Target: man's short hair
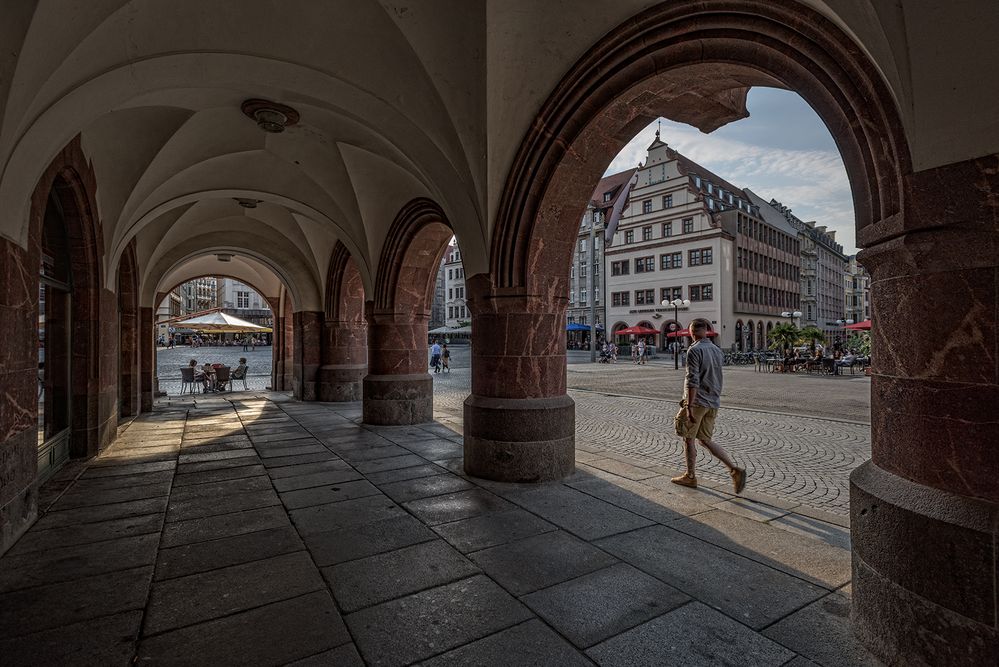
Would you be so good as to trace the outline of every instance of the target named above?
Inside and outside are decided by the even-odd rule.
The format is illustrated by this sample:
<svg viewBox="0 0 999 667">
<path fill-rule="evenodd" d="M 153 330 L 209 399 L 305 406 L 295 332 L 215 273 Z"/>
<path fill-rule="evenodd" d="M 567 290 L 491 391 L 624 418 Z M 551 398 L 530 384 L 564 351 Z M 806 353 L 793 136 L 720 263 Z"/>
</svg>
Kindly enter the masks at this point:
<svg viewBox="0 0 999 667">
<path fill-rule="evenodd" d="M 710 331 L 710 323 L 707 319 L 701 318 L 696 318 L 691 321 L 688 327 L 689 330 L 692 334 L 696 332 L 702 335 L 706 334 L 709 329 Z"/>
</svg>

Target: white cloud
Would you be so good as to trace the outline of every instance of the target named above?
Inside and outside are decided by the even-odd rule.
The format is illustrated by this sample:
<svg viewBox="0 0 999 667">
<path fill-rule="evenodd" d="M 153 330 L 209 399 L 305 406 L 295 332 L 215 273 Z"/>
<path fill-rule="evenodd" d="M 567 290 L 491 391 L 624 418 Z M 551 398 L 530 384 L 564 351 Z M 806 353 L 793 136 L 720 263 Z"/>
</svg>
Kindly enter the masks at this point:
<svg viewBox="0 0 999 667">
<path fill-rule="evenodd" d="M 689 126 L 663 121 L 662 139 L 692 160 L 738 186 L 751 189 L 764 199 L 774 198 L 793 209 L 795 215 L 805 220 L 813 220 L 836 231 L 838 240 L 848 254 L 855 252 L 855 225 L 852 197 L 846 172 L 840 156 L 836 150 L 798 150 L 753 144 L 713 134 L 706 135 Z M 609 166 L 606 173 L 615 173 L 635 166 L 645 160 L 647 147 L 655 133 L 655 124 L 651 124 L 623 148 Z"/>
</svg>

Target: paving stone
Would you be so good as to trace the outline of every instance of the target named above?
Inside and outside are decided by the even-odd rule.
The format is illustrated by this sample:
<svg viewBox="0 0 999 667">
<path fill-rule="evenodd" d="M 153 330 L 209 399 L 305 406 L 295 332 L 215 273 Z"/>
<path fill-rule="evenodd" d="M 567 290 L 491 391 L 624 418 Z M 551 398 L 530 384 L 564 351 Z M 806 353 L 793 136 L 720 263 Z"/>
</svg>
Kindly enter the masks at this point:
<svg viewBox="0 0 999 667">
<path fill-rule="evenodd" d="M 509 503 L 495 495 L 482 489 L 474 489 L 408 502 L 404 506 L 411 512 L 430 525 L 444 523 L 515 508 Z"/>
<path fill-rule="evenodd" d="M 269 468 L 268 473 L 272 479 L 280 479 L 288 477 L 309 475 L 327 472 L 348 471 L 354 469 L 346 462 L 342 460 L 330 453 L 324 460 L 316 462 L 310 462 L 286 466 Z"/>
<path fill-rule="evenodd" d="M 558 483 L 510 493 L 508 499 L 549 521 L 587 540 L 595 539 L 649 525 L 651 521 L 599 499 Z"/>
<path fill-rule="evenodd" d="M 851 579 L 851 553 L 849 549 L 831 546 L 811 538 L 785 532 L 770 525 L 717 510 L 672 523 L 673 528 L 726 549 L 829 589 L 837 588 Z"/>
<path fill-rule="evenodd" d="M 246 458 L 252 456 L 253 450 L 242 448 L 237 449 L 228 449 L 221 451 L 211 452 L 183 453 L 179 456 L 178 463 L 182 465 L 197 463 L 212 462 L 230 459 L 237 459 Z"/>
<path fill-rule="evenodd" d="M 280 456 L 264 459 L 263 462 L 270 472 L 275 469 L 287 466 L 295 466 L 308 463 L 313 463 L 325 461 L 339 461 L 340 459 L 334 454 L 324 449 L 323 451 L 310 454 L 303 454 L 287 456 Z"/>
<path fill-rule="evenodd" d="M 586 648 L 669 611 L 689 601 L 688 596 L 625 563 L 619 563 L 525 596 L 521 600 L 576 645 L 581 648 Z"/>
<path fill-rule="evenodd" d="M 794 657 L 794 653 L 704 605 L 695 601 L 612 638 L 588 650 L 586 654 L 601 666 L 670 665 L 675 664 L 697 667 L 716 667 L 720 665 L 781 665 Z"/>
<path fill-rule="evenodd" d="M 231 441 L 222 443 L 216 443 L 209 441 L 195 441 L 196 444 L 190 444 L 186 440 L 182 450 L 184 454 L 197 454 L 212 453 L 228 451 L 241 451 L 252 450 L 253 446 L 249 439 L 247 438 L 241 441 L 233 439 Z"/>
<path fill-rule="evenodd" d="M 290 511 L 289 515 L 299 531 L 303 535 L 334 530 L 404 515 L 405 511 L 384 495 L 377 495 Z"/>
<path fill-rule="evenodd" d="M 348 482 L 362 479 L 361 474 L 350 468 L 328 470 L 307 474 L 277 478 L 273 480 L 273 485 L 279 492 L 283 492 Z M 282 467 L 276 470 L 284 470 Z"/>
<path fill-rule="evenodd" d="M 349 643 L 333 649 L 290 663 L 285 667 L 365 667 L 365 664 L 353 643 Z"/>
<path fill-rule="evenodd" d="M 396 517 L 357 525 L 337 530 L 303 535 L 304 539 L 316 563 L 321 566 L 330 565 L 362 558 L 435 539 L 436 535 L 417 519 L 406 513 Z"/>
<path fill-rule="evenodd" d="M 657 476 L 657 473 L 631 463 L 618 460 L 615 458 L 606 457 L 593 460 L 588 463 L 589 466 L 600 469 L 631 480 L 640 480 Z"/>
<path fill-rule="evenodd" d="M 162 528 L 164 518 L 163 514 L 150 514 L 95 523 L 69 526 L 47 530 L 30 530 L 7 552 L 6 557 L 11 557 L 25 553 L 96 542 L 152 533 L 159 533 Z"/>
<path fill-rule="evenodd" d="M 426 460 L 414 454 L 407 454 L 400 456 L 395 456 L 376 459 L 362 460 L 353 462 L 353 466 L 360 472 L 365 474 L 410 467 L 424 464 Z"/>
<path fill-rule="evenodd" d="M 331 503 L 374 495 L 381 495 L 380 491 L 373 485 L 363 480 L 349 481 L 335 484 L 289 491 L 280 494 L 281 499 L 285 506 L 290 510 Z"/>
<path fill-rule="evenodd" d="M 144 623 L 144 633 L 154 634 L 294 597 L 323 588 L 324 584 L 319 572 L 306 552 L 299 552 L 168 580 L 154 582 Z"/>
<path fill-rule="evenodd" d="M 408 501 L 476 488 L 472 484 L 462 478 L 453 475 L 446 474 L 401 481 L 381 486 L 383 492 L 397 502 L 403 503 Z"/>
<path fill-rule="evenodd" d="M 405 480 L 442 474 L 447 472 L 444 468 L 430 463 L 423 463 L 423 464 L 406 468 L 388 470 L 383 472 L 369 473 L 365 475 L 368 480 L 377 485 L 392 483 Z"/>
<path fill-rule="evenodd" d="M 130 570 L 111 573 L 17 591 L 0 595 L 0 637 L 13 638 L 90 619 L 132 610 L 141 610 L 146 604 L 153 568 L 148 566 Z"/>
<path fill-rule="evenodd" d="M 305 546 L 292 526 L 289 525 L 270 529 L 160 550 L 156 564 L 155 576 L 157 580 L 179 577 L 237 564 L 254 561 L 303 550 Z"/>
<path fill-rule="evenodd" d="M 508 511 L 499 512 L 434 526 L 433 530 L 459 550 L 466 553 L 504 544 L 527 537 L 556 530 L 555 526 L 522 509 L 513 509 Z"/>
<path fill-rule="evenodd" d="M 340 448 L 330 444 L 330 448 L 340 454 L 342 458 L 354 464 L 364 461 L 372 461 L 378 459 L 393 458 L 401 456 L 408 456 L 413 455 L 409 451 L 397 445 L 367 446 L 363 446 L 355 448 Z"/>
<path fill-rule="evenodd" d="M 686 494 L 674 492 L 667 489 L 651 487 L 641 483 L 625 480 L 616 482 L 597 478 L 587 477 L 579 481 L 568 482 L 569 486 L 650 520 L 660 523 L 669 523 L 685 516 L 711 510 L 712 506 Z"/>
<path fill-rule="evenodd" d="M 177 487 L 172 490 L 170 501 L 170 508 L 177 501 L 198 498 L 212 497 L 218 499 L 228 495 L 254 491 L 273 490 L 270 479 L 265 475 L 258 476 L 244 477 L 228 480 Z"/>
<path fill-rule="evenodd" d="M 764 631 L 764 635 L 821 665 L 879 667 L 882 663 L 871 655 L 855 637 L 850 624 L 850 599 L 838 594 L 831 594 L 783 619 Z"/>
<path fill-rule="evenodd" d="M 465 644 L 521 622 L 531 617 L 529 610 L 487 578 L 479 575 L 468 579 L 427 590 L 350 614 L 345 619 L 360 652 L 369 664 L 386 665 L 406 665 Z"/>
<path fill-rule="evenodd" d="M 307 444 L 291 447 L 283 447 L 267 448 L 257 447 L 258 455 L 265 460 L 275 458 L 284 458 L 312 454 L 329 454 L 328 450 L 321 444 Z"/>
<path fill-rule="evenodd" d="M 769 525 L 776 527 L 789 532 L 818 540 L 828 545 L 837 547 L 849 551 L 851 547 L 850 529 L 796 513 L 792 513 L 770 521 Z"/>
<path fill-rule="evenodd" d="M 155 498 L 64 510 L 48 512 L 37 522 L 33 528 L 39 530 L 90 523 L 104 522 L 109 520 L 165 512 L 167 503 L 167 496 Z"/>
<path fill-rule="evenodd" d="M 31 552 L 20 555 L 9 555 L 0 560 L 0 593 L 76 579 L 112 571 L 129 569 L 154 563 L 160 535 L 153 533 L 93 543 L 51 548 L 41 552 Z"/>
<path fill-rule="evenodd" d="M 731 500 L 715 504 L 716 509 L 725 511 L 743 517 L 761 522 L 768 521 L 788 514 L 788 510 L 775 507 L 761 503 L 748 500 L 741 498 L 735 498 Z"/>
<path fill-rule="evenodd" d="M 600 540 L 597 544 L 613 554 L 702 602 L 718 609 L 752 628 L 764 627 L 823 595 L 824 589 L 665 526 L 653 526 Z"/>
<path fill-rule="evenodd" d="M 183 464 L 177 467 L 177 475 L 186 474 L 257 465 L 261 464 L 261 461 L 254 450 L 238 450 L 245 453 L 241 457 Z"/>
<path fill-rule="evenodd" d="M 437 460 L 458 457 L 463 455 L 463 444 L 448 439 L 433 437 L 431 434 L 432 439 L 400 442 L 400 445 L 426 459 L 431 460 Z"/>
<path fill-rule="evenodd" d="M 324 590 L 267 605 L 219 619 L 170 632 L 143 640 L 139 648 L 139 662 L 162 663 L 197 666 L 208 665 L 241 665 L 284 664 L 347 642 L 350 638 L 328 592 Z"/>
<path fill-rule="evenodd" d="M 14 639 L 0 640 L 0 654 L 4 667 L 12 667 L 46 665 L 127 665 L 131 663 L 142 618 L 142 611 L 132 611 L 80 622 Z"/>
<path fill-rule="evenodd" d="M 74 492 L 93 491 L 162 483 L 171 481 L 175 475 L 173 470 L 137 474 L 129 476 L 96 477 L 92 478 L 80 478 L 73 482 L 71 488 Z"/>
<path fill-rule="evenodd" d="M 260 429 L 249 427 L 246 429 L 256 446 L 266 443 L 289 443 L 306 439 L 313 439 L 313 437 L 309 432 L 302 428 L 289 428 L 286 426 L 279 426 Z"/>
<path fill-rule="evenodd" d="M 340 608 L 346 612 L 350 612 L 427 588 L 466 578 L 479 572 L 480 569 L 440 539 L 325 568 L 323 574 L 329 582 Z"/>
<path fill-rule="evenodd" d="M 161 547 L 166 548 L 211 540 L 273 528 L 290 525 L 289 519 L 283 507 L 276 506 L 244 511 L 167 524 L 163 529 Z"/>
<path fill-rule="evenodd" d="M 593 664 L 555 632 L 536 619 L 533 619 L 453 650 L 420 663 L 420 667 L 464 667 L 471 664 L 480 667 L 508 667 L 512 665 L 550 665 L 562 667 L 585 667 Z"/>
<path fill-rule="evenodd" d="M 173 482 L 174 490 L 191 485 L 202 484 L 256 476 L 266 474 L 266 469 L 261 465 L 256 464 L 236 467 L 188 473 L 183 473 L 179 471 Z"/>
<path fill-rule="evenodd" d="M 221 497 L 204 497 L 182 498 L 175 499 L 171 496 L 167 517 L 168 523 L 205 517 L 276 505 L 280 505 L 280 499 L 272 489 L 229 494 Z"/>
<path fill-rule="evenodd" d="M 616 558 L 562 531 L 542 534 L 470 554 L 470 558 L 499 583 L 518 596 L 568 580 L 618 562 Z"/>
<path fill-rule="evenodd" d="M 102 477 L 129 475 L 162 471 L 173 471 L 177 465 L 175 461 L 140 463 L 125 465 L 112 465 L 102 466 L 94 464 L 87 468 L 81 476 L 81 478 L 88 479 Z"/>
</svg>

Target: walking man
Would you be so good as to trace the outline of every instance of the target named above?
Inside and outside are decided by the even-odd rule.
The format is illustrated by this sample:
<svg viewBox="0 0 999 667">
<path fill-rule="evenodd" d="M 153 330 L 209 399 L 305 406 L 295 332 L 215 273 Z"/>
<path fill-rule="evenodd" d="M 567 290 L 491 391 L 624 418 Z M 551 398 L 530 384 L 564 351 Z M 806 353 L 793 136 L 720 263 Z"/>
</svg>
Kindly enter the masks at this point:
<svg viewBox="0 0 999 667">
<path fill-rule="evenodd" d="M 741 493 L 746 483 L 746 470 L 737 466 L 727 452 L 711 439 L 719 406 L 722 387 L 723 352 L 707 338 L 710 323 L 701 317 L 690 322 L 689 331 L 695 342 L 687 349 L 687 363 L 685 381 L 685 400 L 676 418 L 676 431 L 684 439 L 687 472 L 671 479 L 672 483 L 692 488 L 698 486 L 695 471 L 697 454 L 695 439 L 728 468 L 736 494 Z"/>
<path fill-rule="evenodd" d="M 430 349 L 431 355 L 430 365 L 434 368 L 434 373 L 440 373 L 440 362 L 442 350 L 441 347 L 435 339 Z"/>
</svg>

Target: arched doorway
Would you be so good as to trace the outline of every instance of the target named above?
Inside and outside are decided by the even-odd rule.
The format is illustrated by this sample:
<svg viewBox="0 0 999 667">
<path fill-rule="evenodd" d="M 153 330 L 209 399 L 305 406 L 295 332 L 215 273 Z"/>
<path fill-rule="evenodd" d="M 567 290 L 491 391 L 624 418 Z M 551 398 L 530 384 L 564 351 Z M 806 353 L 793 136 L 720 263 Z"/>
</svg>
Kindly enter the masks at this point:
<svg viewBox="0 0 999 667">
<path fill-rule="evenodd" d="M 740 352 L 744 352 L 746 348 L 745 349 L 745 344 L 743 330 L 743 323 L 741 319 L 736 321 L 735 327 L 735 331 L 736 349 Z"/>
<path fill-rule="evenodd" d="M 755 327 L 753 320 L 748 320 L 745 329 L 745 334 L 747 342 L 748 351 L 755 351 L 757 347 Z"/>
</svg>

